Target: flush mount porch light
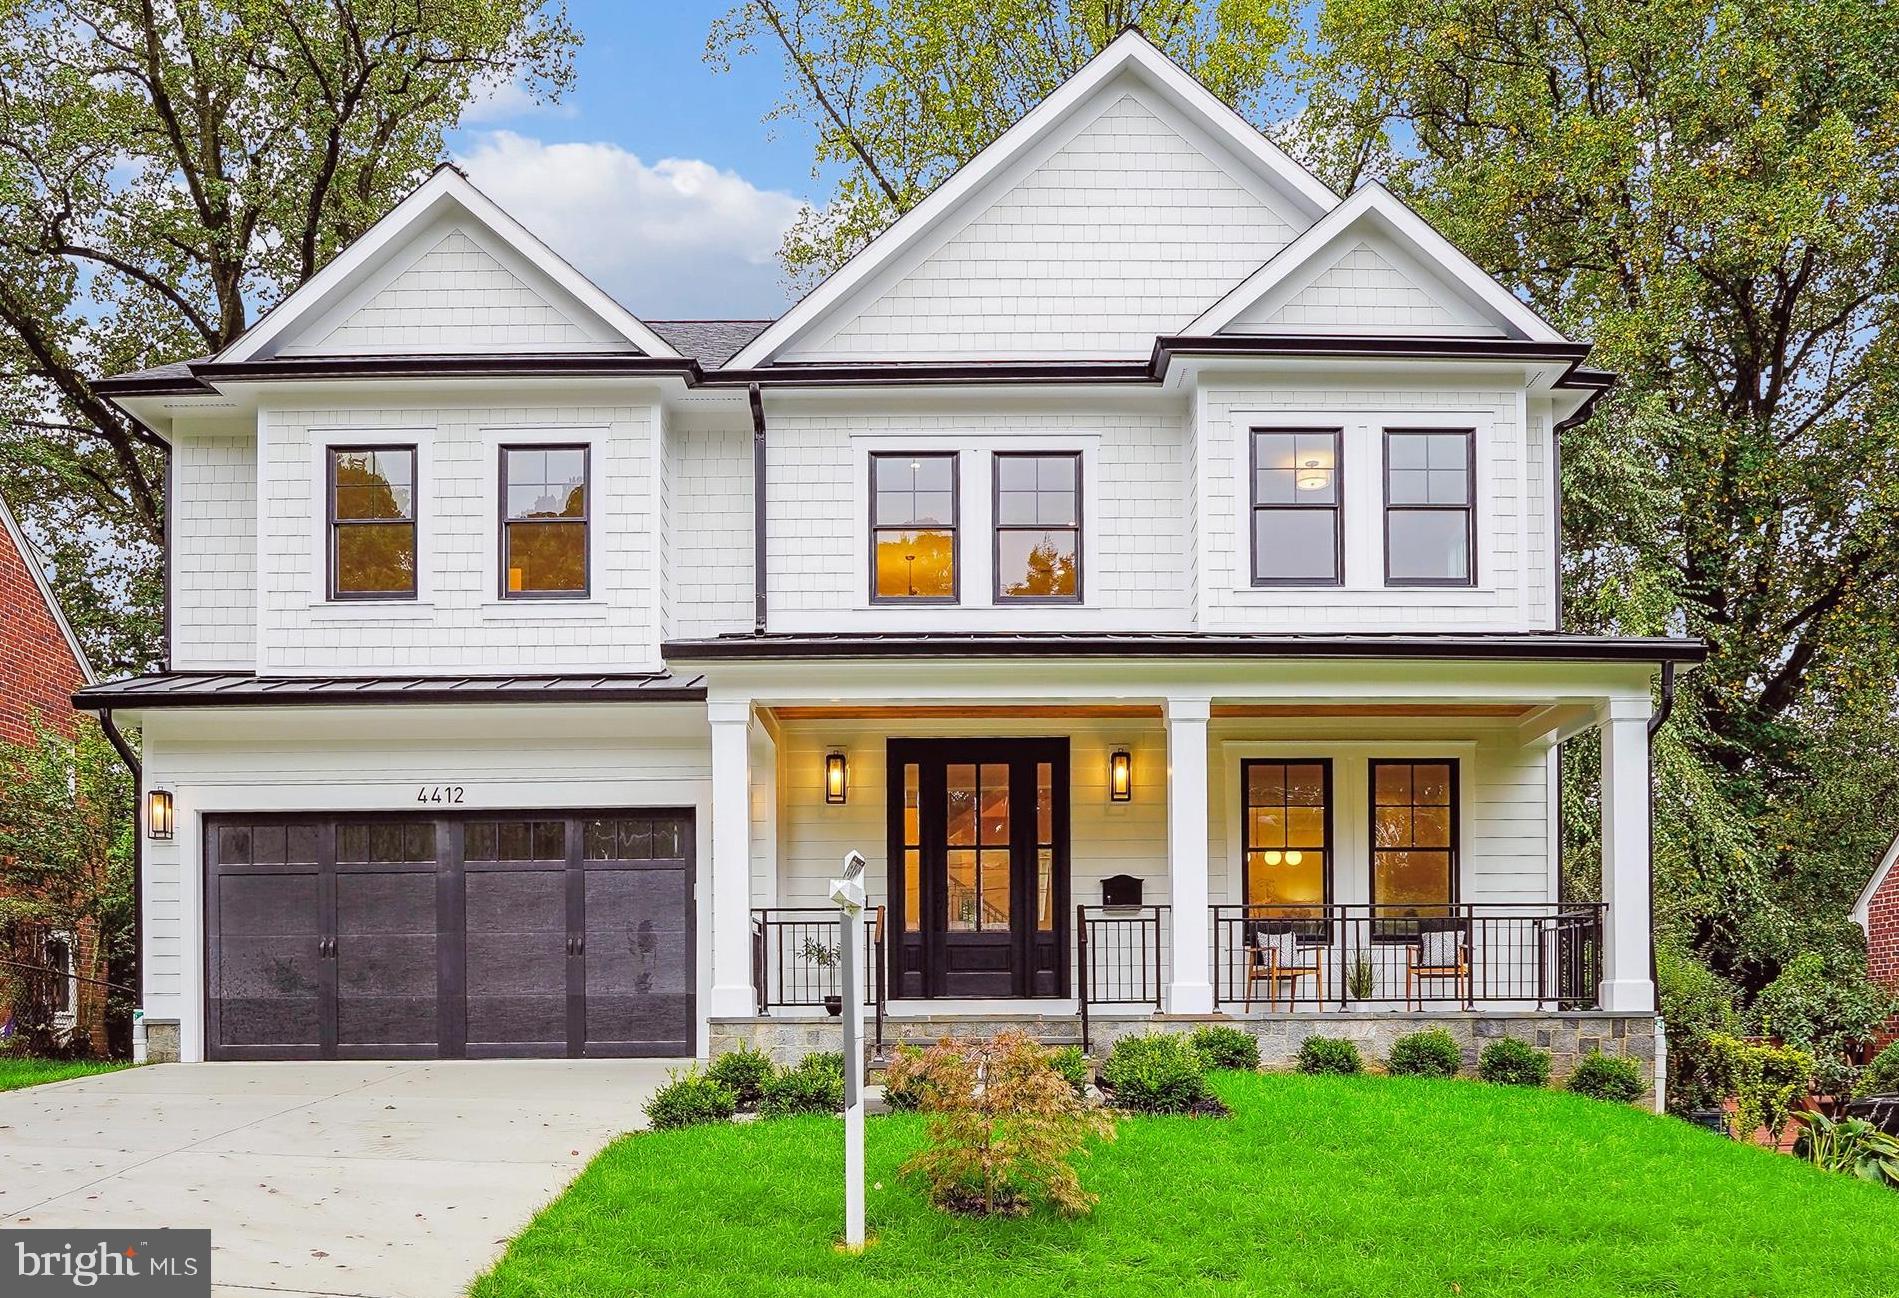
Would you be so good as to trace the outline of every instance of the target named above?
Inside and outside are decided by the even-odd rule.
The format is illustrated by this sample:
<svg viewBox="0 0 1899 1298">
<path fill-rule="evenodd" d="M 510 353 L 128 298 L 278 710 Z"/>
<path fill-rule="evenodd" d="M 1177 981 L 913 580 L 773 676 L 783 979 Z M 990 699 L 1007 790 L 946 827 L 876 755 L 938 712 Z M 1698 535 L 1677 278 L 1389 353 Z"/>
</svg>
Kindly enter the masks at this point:
<svg viewBox="0 0 1899 1298">
<path fill-rule="evenodd" d="M 828 754 L 825 760 L 825 800 L 827 804 L 839 805 L 846 803 L 848 777 L 846 756 L 843 752 L 835 751 Z"/>
<path fill-rule="evenodd" d="M 162 789 L 152 789 L 148 796 L 147 828 L 149 837 L 155 840 L 171 840 L 174 836 L 174 798 L 171 791 Z"/>
<path fill-rule="evenodd" d="M 1110 797 L 1113 802 L 1131 802 L 1131 755 L 1126 749 L 1119 749 L 1112 752 L 1110 759 Z"/>
</svg>

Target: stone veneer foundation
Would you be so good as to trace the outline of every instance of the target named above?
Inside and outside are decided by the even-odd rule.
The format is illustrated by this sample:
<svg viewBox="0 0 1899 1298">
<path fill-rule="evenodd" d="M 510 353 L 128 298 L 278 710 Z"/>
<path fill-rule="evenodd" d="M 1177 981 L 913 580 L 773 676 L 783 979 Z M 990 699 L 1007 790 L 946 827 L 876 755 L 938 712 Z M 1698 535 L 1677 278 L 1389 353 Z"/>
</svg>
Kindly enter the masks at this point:
<svg viewBox="0 0 1899 1298">
<path fill-rule="evenodd" d="M 177 1021 L 160 1021 L 146 1020 L 147 1063 L 177 1063 L 180 1058 L 180 1029 Z"/>
</svg>

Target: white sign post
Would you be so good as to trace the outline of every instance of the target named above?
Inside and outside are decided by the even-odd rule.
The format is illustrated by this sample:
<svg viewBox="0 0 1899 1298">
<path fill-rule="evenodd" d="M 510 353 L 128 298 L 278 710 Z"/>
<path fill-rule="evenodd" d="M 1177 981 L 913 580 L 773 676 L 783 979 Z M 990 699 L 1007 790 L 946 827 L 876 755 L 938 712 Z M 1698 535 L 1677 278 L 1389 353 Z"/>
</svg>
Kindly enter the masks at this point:
<svg viewBox="0 0 1899 1298">
<path fill-rule="evenodd" d="M 863 1028 L 865 971 L 859 968 L 862 953 L 863 913 L 867 896 L 861 882 L 866 860 L 854 850 L 843 859 L 843 877 L 832 882 L 829 896 L 841 911 L 840 953 L 845 1097 L 845 1250 L 859 1253 L 865 1246 L 865 1141 Z"/>
</svg>

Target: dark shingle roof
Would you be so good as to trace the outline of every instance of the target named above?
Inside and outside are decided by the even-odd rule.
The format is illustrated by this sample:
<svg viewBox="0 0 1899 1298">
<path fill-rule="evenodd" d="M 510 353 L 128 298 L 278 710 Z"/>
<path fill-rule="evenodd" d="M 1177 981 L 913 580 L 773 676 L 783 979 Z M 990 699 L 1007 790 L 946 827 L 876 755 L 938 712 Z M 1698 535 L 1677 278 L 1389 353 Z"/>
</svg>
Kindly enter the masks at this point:
<svg viewBox="0 0 1899 1298">
<path fill-rule="evenodd" d="M 774 322 L 770 320 L 647 320 L 647 326 L 683 355 L 698 359 L 703 367 L 710 369 L 722 366 Z"/>
</svg>

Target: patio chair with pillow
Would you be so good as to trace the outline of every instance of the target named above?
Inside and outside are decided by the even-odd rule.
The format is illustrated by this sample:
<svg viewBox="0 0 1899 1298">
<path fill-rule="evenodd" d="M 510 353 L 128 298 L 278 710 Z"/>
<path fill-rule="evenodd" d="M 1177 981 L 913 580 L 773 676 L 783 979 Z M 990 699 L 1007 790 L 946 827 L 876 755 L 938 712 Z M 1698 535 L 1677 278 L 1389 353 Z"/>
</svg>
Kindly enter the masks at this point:
<svg viewBox="0 0 1899 1298">
<path fill-rule="evenodd" d="M 1425 928 L 1419 933 L 1416 944 L 1407 946 L 1406 989 L 1407 1008 L 1423 1009 L 1423 987 L 1427 982 L 1450 980 L 1464 1009 L 1472 1008 L 1471 954 L 1468 932 L 1462 925 Z"/>
<path fill-rule="evenodd" d="M 1300 945 L 1296 931 L 1270 931 L 1262 929 L 1255 932 L 1253 944 L 1249 947 L 1246 974 L 1245 1003 L 1250 1010 L 1254 1000 L 1254 984 L 1265 982 L 1268 1007 L 1276 1007 L 1280 985 L 1287 986 L 1288 1009 L 1297 1004 L 1299 979 L 1312 979 L 1314 986 L 1313 1000 L 1315 1004 L 1323 1001 L 1325 993 L 1324 946 L 1317 944 Z"/>
</svg>

